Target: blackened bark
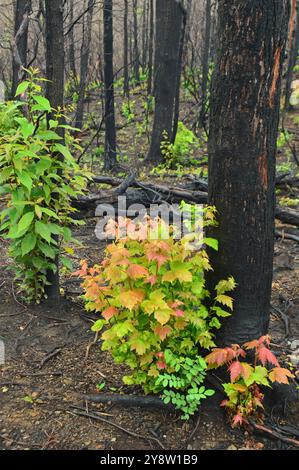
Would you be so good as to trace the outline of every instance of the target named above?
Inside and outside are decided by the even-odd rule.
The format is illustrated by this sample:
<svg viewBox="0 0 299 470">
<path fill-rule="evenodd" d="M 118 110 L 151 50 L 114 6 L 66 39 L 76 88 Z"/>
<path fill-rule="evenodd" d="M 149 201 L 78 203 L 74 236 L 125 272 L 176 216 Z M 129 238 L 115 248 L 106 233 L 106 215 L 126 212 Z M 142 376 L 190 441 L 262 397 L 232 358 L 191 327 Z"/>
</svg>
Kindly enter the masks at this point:
<svg viewBox="0 0 299 470">
<path fill-rule="evenodd" d="M 181 4 L 181 8 L 183 17 L 182 22 L 180 42 L 178 60 L 177 79 L 175 99 L 174 112 L 174 118 L 172 135 L 171 142 L 175 143 L 178 127 L 179 120 L 180 106 L 180 95 L 181 79 L 183 63 L 183 56 L 185 40 L 186 27 L 187 23 L 187 11 Z"/>
<path fill-rule="evenodd" d="M 86 85 L 87 85 L 88 68 L 90 53 L 92 26 L 93 12 L 95 1 L 93 0 L 88 0 L 87 20 L 83 21 L 84 27 L 82 42 L 81 52 L 80 69 L 80 76 L 79 91 L 75 122 L 75 127 L 81 129 L 83 124 L 84 106 Z"/>
<path fill-rule="evenodd" d="M 45 3 L 46 8 L 45 12 L 46 16 L 46 74 L 47 81 L 46 88 L 46 95 L 51 104 L 54 109 L 62 108 L 64 103 L 64 40 L 63 17 L 63 0 L 47 0 Z M 56 274 L 49 270 L 47 276 L 47 280 L 51 284 L 47 287 L 46 292 L 48 299 L 48 303 L 52 305 L 58 305 L 60 300 L 58 258 L 55 261 L 57 268 Z M 63 129 L 59 129 L 60 136 L 64 137 Z"/>
<path fill-rule="evenodd" d="M 148 76 L 147 91 L 148 95 L 151 95 L 152 93 L 153 70 L 153 65 L 154 43 L 154 0 L 149 0 L 149 6 L 150 12 L 149 17 L 150 15 L 149 22 L 149 52 L 148 67 Z"/>
<path fill-rule="evenodd" d="M 128 57 L 128 49 L 129 45 L 128 32 L 128 0 L 124 0 L 124 86 L 123 93 L 124 91 L 124 96 L 129 97 L 129 76 Z"/>
<path fill-rule="evenodd" d="M 163 162 L 163 157 L 161 153 L 161 143 L 163 139 L 163 132 L 166 131 L 170 140 L 172 137 L 174 113 L 175 99 L 177 88 L 177 80 L 180 43 L 183 13 L 178 1 L 170 0 L 164 0 L 163 2 L 156 0 L 156 36 L 155 59 L 155 109 L 153 129 L 150 148 L 147 158 L 147 162 L 158 163 Z"/>
<path fill-rule="evenodd" d="M 20 74 L 22 67 L 26 67 L 27 63 L 28 35 L 29 15 L 31 11 L 31 0 L 17 0 L 15 10 L 14 30 L 13 53 L 13 60 L 12 69 L 13 73 L 12 77 L 11 98 L 13 99 L 15 95 L 18 85 L 21 79 L 21 74 Z"/>
<path fill-rule="evenodd" d="M 116 164 L 116 137 L 115 116 L 114 93 L 113 59 L 113 4 L 112 0 L 104 0 L 104 7 L 103 11 L 104 19 L 104 69 L 105 91 L 105 170 L 112 170 Z"/>
<path fill-rule="evenodd" d="M 202 58 L 202 100 L 200 114 L 200 121 L 199 119 L 200 126 L 205 128 L 206 122 L 207 98 L 208 88 L 208 84 L 210 61 L 210 53 L 211 31 L 211 0 L 206 0 L 205 19 L 205 27 L 204 44 Z"/>
<path fill-rule="evenodd" d="M 73 79 L 76 79 L 77 75 L 76 66 L 75 47 L 74 34 L 74 28 L 71 28 L 71 29 L 68 36 L 69 44 L 69 63 L 71 74 Z M 70 1 L 69 6 L 69 17 L 70 25 L 72 25 L 74 20 L 74 0 L 68 0 Z"/>
<path fill-rule="evenodd" d="M 209 280 L 212 285 L 231 274 L 239 285 L 234 294 L 235 302 L 233 316 L 225 322 L 219 338 L 223 344 L 242 343 L 250 339 L 257 338 L 268 331 L 273 265 L 275 199 L 275 165 L 282 69 L 289 18 L 289 0 L 246 0 L 218 0 L 218 49 L 212 88 L 209 152 L 209 203 L 216 206 L 220 225 L 209 232 L 219 240 L 220 252 L 212 256 L 214 271 Z"/>
<path fill-rule="evenodd" d="M 137 17 L 138 9 L 138 0 L 133 0 L 133 14 L 134 34 L 134 53 L 133 51 L 134 57 L 134 75 L 136 83 L 137 84 L 141 83 L 140 82 L 140 75 L 139 71 L 140 59 L 140 55 L 138 41 L 138 15 Z"/>
</svg>

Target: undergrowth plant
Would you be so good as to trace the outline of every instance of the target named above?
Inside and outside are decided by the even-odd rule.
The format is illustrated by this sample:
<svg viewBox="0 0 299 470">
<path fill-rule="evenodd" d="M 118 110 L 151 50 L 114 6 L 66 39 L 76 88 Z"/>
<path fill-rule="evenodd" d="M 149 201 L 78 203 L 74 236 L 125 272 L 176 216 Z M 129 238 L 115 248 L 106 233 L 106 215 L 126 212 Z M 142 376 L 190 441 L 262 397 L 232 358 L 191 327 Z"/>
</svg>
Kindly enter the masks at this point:
<svg viewBox="0 0 299 470">
<path fill-rule="evenodd" d="M 95 333 L 104 330 L 101 337 L 103 351 L 110 351 L 116 363 L 125 364 L 132 369 L 132 373 L 123 377 L 125 385 L 141 385 L 145 392 L 161 394 L 166 403 L 171 402 L 184 413 L 183 417 L 188 418 L 195 412 L 201 400 L 214 392 L 206 389 L 203 384 L 207 367 L 205 361 L 199 354 L 199 347 L 208 349 L 215 346 L 214 339 L 215 331 L 221 327 L 221 318 L 229 316 L 233 305 L 233 299 L 225 293 L 233 290 L 236 284 L 232 278 L 220 282 L 216 287 L 216 295 L 213 299 L 205 286 L 205 272 L 212 269 L 207 253 L 203 246 L 207 245 L 217 250 L 218 245 L 216 240 L 208 238 L 197 239 L 200 247 L 195 251 L 192 243 L 197 237 L 196 233 L 186 235 L 179 240 L 174 239 L 174 229 L 160 220 L 148 220 L 142 223 L 135 223 L 126 219 L 120 219 L 118 225 L 111 222 L 108 226 L 108 233 L 113 235 L 116 240 L 107 247 L 105 259 L 102 263 L 89 268 L 87 262 L 83 262 L 81 270 L 74 274 L 83 278 L 84 297 L 86 310 L 101 313 L 101 318 L 92 326 Z M 215 225 L 215 210 L 207 207 L 204 211 L 204 226 Z M 152 230 L 158 236 L 152 237 Z"/>
<path fill-rule="evenodd" d="M 213 369 L 226 366 L 230 376 L 230 382 L 222 385 L 228 398 L 222 402 L 222 406 L 227 407 L 231 421 L 233 427 L 247 422 L 249 417 L 254 414 L 263 409 L 263 400 L 264 396 L 260 386 L 269 387 L 275 382 L 285 384 L 289 383 L 288 379 L 294 377 L 292 373 L 287 369 L 280 367 L 279 363 L 276 357 L 269 349 L 270 341 L 270 336 L 264 336 L 259 339 L 246 343 L 241 347 L 236 344 L 222 349 L 218 348 L 214 349 L 205 359 L 209 369 Z M 249 364 L 249 351 L 253 359 Z"/>
<path fill-rule="evenodd" d="M 59 129 L 64 127 L 68 132 L 69 126 L 59 124 L 59 115 L 62 110 L 57 110 L 57 116 L 47 122 L 47 115 L 53 111 L 49 102 L 43 95 L 37 70 L 32 69 L 27 71 L 29 79 L 20 84 L 15 97 L 23 96 L 23 101 L 8 102 L 0 106 L 0 123 L 4 123 L 0 128 L 0 182 L 6 205 L 0 216 L 0 228 L 4 238 L 10 240 L 9 253 L 15 264 L 16 277 L 20 285 L 20 290 L 24 292 L 28 301 L 40 302 L 45 295 L 45 288 L 47 284 L 47 274 L 49 270 L 55 272 L 57 268 L 55 261 L 63 242 L 68 242 L 73 238 L 69 224 L 82 224 L 74 220 L 71 215 L 74 211 L 70 199 L 81 194 L 86 184 L 86 178 L 73 159 L 70 148 L 77 144 L 66 131 L 66 144 L 59 134 Z M 71 269 L 69 258 L 61 257 L 61 264 Z M 4 122 L 10 122 L 9 130 Z"/>
<path fill-rule="evenodd" d="M 199 146 L 199 142 L 197 138 L 192 131 L 187 128 L 182 122 L 179 122 L 177 135 L 174 143 L 170 143 L 168 133 L 164 131 L 163 135 L 164 139 L 161 144 L 161 152 L 164 157 L 165 161 L 165 167 L 170 168 L 175 168 L 186 163 L 190 163 L 192 151 Z M 192 160 L 193 164 L 195 162 Z"/>
</svg>

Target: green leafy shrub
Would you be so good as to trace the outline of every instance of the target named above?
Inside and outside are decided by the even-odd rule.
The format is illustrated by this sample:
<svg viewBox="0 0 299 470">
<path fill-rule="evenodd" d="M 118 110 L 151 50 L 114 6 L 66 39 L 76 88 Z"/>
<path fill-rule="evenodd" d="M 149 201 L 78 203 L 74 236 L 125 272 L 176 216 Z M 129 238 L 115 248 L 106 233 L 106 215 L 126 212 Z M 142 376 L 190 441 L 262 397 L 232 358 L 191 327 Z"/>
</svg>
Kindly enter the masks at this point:
<svg viewBox="0 0 299 470">
<path fill-rule="evenodd" d="M 174 144 L 170 143 L 169 138 L 166 132 L 164 132 L 164 139 L 161 144 L 161 152 L 165 159 L 165 166 L 168 168 L 175 168 L 180 165 L 190 164 L 192 159 L 192 153 L 195 148 L 199 146 L 199 143 L 197 138 L 192 131 L 187 128 L 181 121 L 178 125 L 178 130 Z"/>
<path fill-rule="evenodd" d="M 72 142 L 72 138 L 66 135 L 66 145 L 58 132 L 62 127 L 69 128 L 59 124 L 58 117 L 47 121 L 47 114 L 52 111 L 49 101 L 43 96 L 36 70 L 29 70 L 29 80 L 19 84 L 16 96 L 26 95 L 26 100 L 21 102 L 9 102 L 1 106 L 0 115 L 9 117 L 11 128 L 7 131 L 6 126 L 0 128 L 0 181 L 6 202 L 6 207 L 0 214 L 0 229 L 6 239 L 10 240 L 10 256 L 15 260 L 16 278 L 20 283 L 20 289 L 25 292 L 28 300 L 39 302 L 44 296 L 47 283 L 47 272 L 51 269 L 54 273 L 57 268 L 55 261 L 60 251 L 60 244 L 72 240 L 72 233 L 68 226 L 72 224 L 80 224 L 70 216 L 74 211 L 71 205 L 71 198 L 81 194 L 86 184 L 86 177 L 80 176 L 79 169 L 71 154 L 68 142 Z M 70 269 L 70 263 L 67 258 L 61 257 L 62 264 Z"/>
<path fill-rule="evenodd" d="M 236 288 L 233 278 L 220 282 L 216 287 L 216 296 L 213 300 L 205 285 L 205 272 L 212 269 L 205 249 L 201 247 L 194 251 L 190 243 L 203 243 L 215 249 L 219 248 L 216 240 L 208 238 L 200 239 L 195 233 L 186 235 L 179 240 L 175 240 L 173 228 L 158 220 L 137 224 L 125 219 L 116 226 L 111 222 L 108 232 L 116 237 L 116 242 L 108 246 L 104 262 L 89 269 L 86 262 L 82 262 L 82 269 L 75 274 L 83 278 L 84 297 L 86 310 L 101 313 L 101 318 L 93 325 L 93 330 L 97 332 L 106 329 L 102 334 L 102 350 L 110 351 L 117 364 L 125 364 L 131 368 L 133 373 L 122 378 L 127 385 L 141 385 L 146 393 L 163 393 L 163 398 L 167 403 L 171 400 L 173 404 L 183 411 L 185 419 L 193 414 L 201 399 L 212 393 L 202 386 L 205 375 L 206 365 L 198 350 L 199 346 L 208 349 L 214 346 L 214 334 L 221 326 L 220 319 L 230 315 L 224 307 L 231 311 L 233 304 L 232 298 L 224 294 Z M 215 210 L 207 207 L 204 211 L 204 226 L 215 224 Z M 151 229 L 159 235 L 156 240 L 149 236 Z"/>
<path fill-rule="evenodd" d="M 135 102 L 133 101 L 129 101 L 127 102 L 123 102 L 121 109 L 121 112 L 123 116 L 127 121 L 128 125 L 130 123 L 134 120 L 135 115 L 134 114 Z"/>
</svg>

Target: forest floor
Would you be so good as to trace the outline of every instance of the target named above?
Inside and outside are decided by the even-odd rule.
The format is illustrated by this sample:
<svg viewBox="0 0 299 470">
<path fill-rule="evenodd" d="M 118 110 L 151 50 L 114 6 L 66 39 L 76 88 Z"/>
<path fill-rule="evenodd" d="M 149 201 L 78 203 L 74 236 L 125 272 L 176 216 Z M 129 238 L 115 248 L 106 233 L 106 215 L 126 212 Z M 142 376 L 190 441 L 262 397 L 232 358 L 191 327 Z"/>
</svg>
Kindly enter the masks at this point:
<svg viewBox="0 0 299 470">
<path fill-rule="evenodd" d="M 102 386 L 104 392 L 140 393 L 140 390 L 123 385 L 124 367 L 115 365 L 109 354 L 101 351 L 99 343 L 92 345 L 95 337 L 90 328 L 95 317 L 86 313 L 80 296 L 81 292 L 79 283 L 68 275 L 63 275 L 62 286 L 64 295 L 60 310 L 47 309 L 43 306 L 27 306 L 22 304 L 15 291 L 6 242 L 0 238 L 0 284 L 1 294 L 0 315 L 0 338 L 4 340 L 6 357 L 5 365 L 0 367 L 0 450 L 11 449 L 44 449 L 147 450 L 164 448 L 170 450 L 211 450 L 215 449 L 238 450 L 293 449 L 292 445 L 279 439 L 270 439 L 264 434 L 258 435 L 248 428 L 231 429 L 224 410 L 219 406 L 223 398 L 219 392 L 201 406 L 197 415 L 188 422 L 182 421 L 178 413 L 132 408 L 128 409 L 110 405 L 97 405 L 84 402 L 81 395 L 98 392 Z M 270 331 L 273 350 L 282 364 L 292 368 L 294 373 L 299 371 L 299 242 L 280 238 L 276 240 L 273 291 Z M 267 402 L 265 413 L 265 425 L 273 430 L 280 426 L 299 426 L 299 404 L 295 402 Z M 80 259 L 86 259 L 91 263 L 100 262 L 104 246 L 95 236 L 95 219 L 89 219 L 86 226 L 77 231 L 76 236 L 82 243 L 82 248 L 75 251 L 74 264 L 79 265 Z M 75 415 L 79 411 L 97 411 L 104 421 L 96 421 L 84 416 Z M 287 161 L 286 154 L 282 153 L 279 158 L 282 172 Z M 293 438 L 299 440 L 299 427 L 294 430 Z M 278 224 L 278 229 L 283 233 L 284 227 Z M 132 151 L 137 143 L 133 138 Z M 152 179 L 152 175 L 144 176 Z"/>
</svg>

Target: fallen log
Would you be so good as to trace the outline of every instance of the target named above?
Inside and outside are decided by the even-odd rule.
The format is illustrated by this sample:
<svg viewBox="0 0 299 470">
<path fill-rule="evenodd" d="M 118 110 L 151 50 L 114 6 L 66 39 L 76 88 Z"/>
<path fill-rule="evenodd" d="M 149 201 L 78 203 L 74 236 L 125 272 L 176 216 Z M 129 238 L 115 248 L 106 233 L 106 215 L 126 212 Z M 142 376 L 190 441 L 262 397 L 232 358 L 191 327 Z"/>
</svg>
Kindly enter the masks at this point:
<svg viewBox="0 0 299 470">
<path fill-rule="evenodd" d="M 286 210 L 281 208 L 282 207 L 277 206 L 276 208 L 275 215 L 276 218 L 285 224 L 294 225 L 299 227 L 299 216 L 298 212 L 290 209 Z"/>
<path fill-rule="evenodd" d="M 147 208 L 154 204 L 160 204 L 164 203 L 173 204 L 179 204 L 183 201 L 196 204 L 207 204 L 208 200 L 208 193 L 197 188 L 207 188 L 207 182 L 203 180 L 198 180 L 194 179 L 188 187 L 180 187 L 160 185 L 144 182 L 136 181 L 136 174 L 132 174 L 124 180 L 116 179 L 108 177 L 96 177 L 93 181 L 112 185 L 114 189 L 101 190 L 96 194 L 92 194 L 89 196 L 83 196 L 73 201 L 74 207 L 82 211 L 90 210 L 95 211 L 99 205 L 103 206 L 106 204 L 114 207 L 116 216 L 126 216 L 126 209 L 135 204 L 140 204 Z M 289 209 L 287 210 L 277 206 L 275 216 L 279 220 L 283 223 L 299 227 L 299 215 L 297 211 Z M 123 208 L 123 213 L 118 212 L 118 196 L 126 196 L 126 207 Z"/>
<path fill-rule="evenodd" d="M 100 404 L 104 404 L 115 405 L 130 408 L 138 407 L 150 409 L 156 408 L 157 409 L 163 409 L 171 411 L 175 411 L 175 407 L 171 404 L 166 405 L 159 397 L 153 396 L 127 395 L 111 394 L 93 394 L 89 395 L 82 395 L 83 400 L 88 402 Z"/>
</svg>

